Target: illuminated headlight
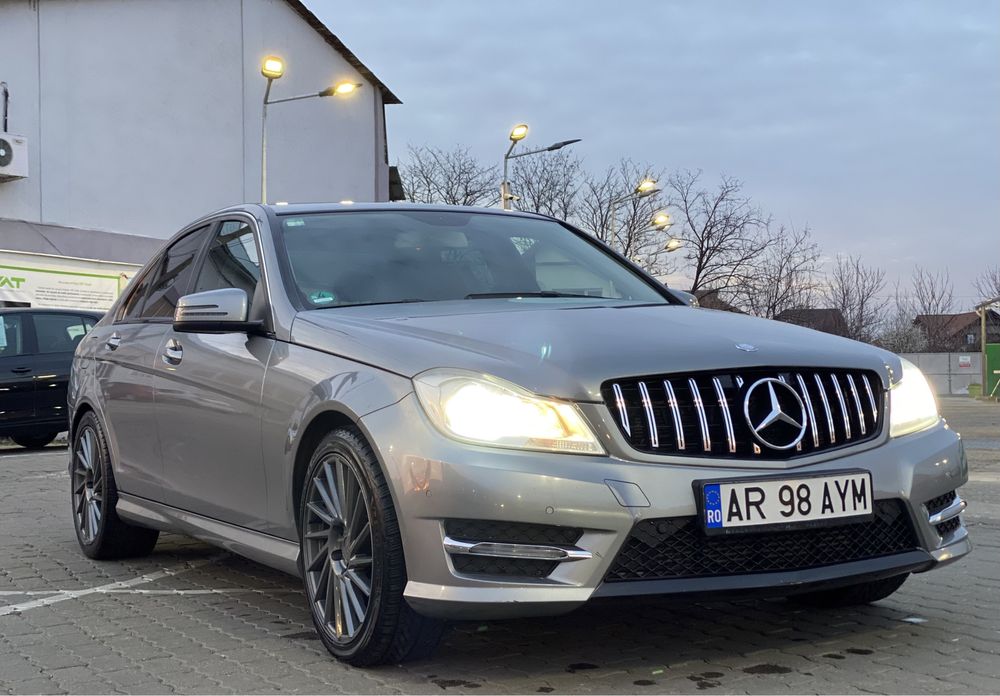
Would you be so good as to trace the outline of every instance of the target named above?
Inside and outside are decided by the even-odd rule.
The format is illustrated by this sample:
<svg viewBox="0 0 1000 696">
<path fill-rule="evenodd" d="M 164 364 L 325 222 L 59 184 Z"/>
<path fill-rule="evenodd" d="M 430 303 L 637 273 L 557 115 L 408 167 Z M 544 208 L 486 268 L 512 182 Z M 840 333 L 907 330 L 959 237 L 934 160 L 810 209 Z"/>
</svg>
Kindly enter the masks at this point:
<svg viewBox="0 0 1000 696">
<path fill-rule="evenodd" d="M 909 361 L 902 359 L 902 377 L 890 390 L 890 436 L 896 437 L 919 431 L 935 425 L 940 419 L 934 394 L 922 372 Z"/>
<path fill-rule="evenodd" d="M 467 442 L 498 447 L 586 454 L 603 454 L 604 450 L 595 437 L 574 404 L 538 396 L 516 385 L 488 375 L 452 369 L 434 369 L 414 377 L 415 391 L 422 406 L 436 427 L 450 437 Z"/>
</svg>

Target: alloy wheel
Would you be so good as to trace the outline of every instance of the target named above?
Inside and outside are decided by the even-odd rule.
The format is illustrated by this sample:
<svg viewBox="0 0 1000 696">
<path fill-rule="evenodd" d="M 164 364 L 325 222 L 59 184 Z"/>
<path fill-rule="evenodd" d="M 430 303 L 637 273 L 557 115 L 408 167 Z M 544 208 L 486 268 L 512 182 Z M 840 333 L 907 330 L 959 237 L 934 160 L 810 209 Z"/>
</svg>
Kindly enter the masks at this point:
<svg viewBox="0 0 1000 696">
<path fill-rule="evenodd" d="M 303 528 L 303 560 L 309 597 L 319 622 L 335 641 L 343 644 L 348 643 L 358 635 L 368 615 L 371 603 L 373 570 L 373 541 L 369 503 L 357 471 L 352 463 L 341 454 L 333 453 L 325 457 L 316 469 L 316 474 L 309 483 Z"/>
<path fill-rule="evenodd" d="M 85 426 L 80 432 L 73 455 L 73 506 L 76 525 L 84 543 L 89 544 L 93 542 L 98 534 L 103 513 L 106 488 L 104 474 L 98 446 L 97 433 L 91 426 Z"/>
</svg>

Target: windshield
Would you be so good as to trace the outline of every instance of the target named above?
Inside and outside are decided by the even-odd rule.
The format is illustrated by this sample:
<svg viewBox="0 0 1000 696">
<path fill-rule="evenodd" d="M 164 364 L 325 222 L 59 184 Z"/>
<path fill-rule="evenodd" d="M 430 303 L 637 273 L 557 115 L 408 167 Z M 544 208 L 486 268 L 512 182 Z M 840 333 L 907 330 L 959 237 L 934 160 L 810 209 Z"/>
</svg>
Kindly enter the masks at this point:
<svg viewBox="0 0 1000 696">
<path fill-rule="evenodd" d="M 517 297 L 578 297 L 582 301 L 606 299 L 665 304 L 670 302 L 645 279 L 598 248 L 554 221 L 480 213 L 401 210 L 322 213 L 280 216 L 282 238 L 295 285 L 308 306 L 315 308 L 368 304 Z"/>
</svg>

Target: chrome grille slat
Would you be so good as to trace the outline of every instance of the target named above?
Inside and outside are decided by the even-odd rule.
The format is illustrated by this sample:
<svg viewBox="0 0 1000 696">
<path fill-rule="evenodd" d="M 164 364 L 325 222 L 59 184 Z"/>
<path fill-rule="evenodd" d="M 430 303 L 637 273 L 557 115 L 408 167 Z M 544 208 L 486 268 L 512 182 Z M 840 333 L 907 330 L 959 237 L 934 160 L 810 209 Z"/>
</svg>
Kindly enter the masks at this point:
<svg viewBox="0 0 1000 696">
<path fill-rule="evenodd" d="M 847 379 L 856 409 L 857 415 L 859 420 L 861 436 L 867 435 L 867 428 L 865 416 L 862 407 L 860 397 L 853 377 L 854 376 L 848 373 L 847 375 Z"/>
<path fill-rule="evenodd" d="M 689 378 L 688 383 L 691 390 L 700 425 L 702 438 L 703 448 L 705 452 L 711 452 L 711 438 L 703 402 L 696 380 L 693 378 Z"/>
<path fill-rule="evenodd" d="M 835 445 L 836 441 L 836 433 L 832 413 L 823 383 L 820 375 L 814 373 L 815 381 L 819 392 L 826 416 L 828 427 L 830 443 Z"/>
<path fill-rule="evenodd" d="M 646 383 L 641 381 L 639 384 L 639 389 L 642 396 L 642 402 L 646 414 L 649 431 L 650 441 L 653 448 L 659 448 L 659 441 L 652 404 Z"/>
<path fill-rule="evenodd" d="M 626 443 L 633 449 L 650 454 L 696 458 L 712 457 L 761 462 L 793 459 L 873 440 L 883 432 L 887 393 L 879 388 L 882 379 L 877 372 L 860 368 L 810 368 L 773 366 L 711 371 L 639 376 L 610 380 L 601 386 L 601 395 Z M 753 411 L 748 410 L 745 401 L 748 388 L 768 379 L 787 385 L 800 397 L 798 407 L 784 397 L 783 408 L 798 421 L 807 421 L 800 440 L 783 449 L 760 441 L 754 430 L 767 412 L 767 390 L 753 397 Z"/>
<path fill-rule="evenodd" d="M 877 407 L 873 391 L 869 382 L 867 375 L 862 375 L 862 379 L 864 383 L 867 393 L 872 410 L 873 423 L 878 421 L 878 407 Z"/>
<path fill-rule="evenodd" d="M 840 409 L 842 414 L 845 432 L 845 439 L 848 440 L 852 439 L 852 435 L 849 414 L 847 410 L 846 403 L 838 380 L 836 374 L 831 374 L 830 379 L 834 387 Z"/>
<path fill-rule="evenodd" d="M 674 424 L 676 440 L 678 450 L 685 450 L 686 448 L 683 426 L 678 403 L 673 387 L 669 380 L 664 380 L 663 384 L 668 398 L 668 402 L 672 415 Z"/>
<path fill-rule="evenodd" d="M 621 426 L 627 435 L 631 437 L 631 430 L 630 423 L 624 398 L 620 384 L 616 383 L 612 385 L 619 414 Z"/>
<path fill-rule="evenodd" d="M 811 432 L 814 446 L 816 448 L 820 448 L 819 428 L 816 420 L 811 398 L 805 382 L 801 374 L 796 374 L 796 378 L 802 393 L 806 407 L 809 420 L 809 428 Z"/>
<path fill-rule="evenodd" d="M 737 452 L 734 430 L 728 400 L 726 399 L 725 392 L 718 377 L 714 377 L 712 381 L 717 395 L 725 426 L 729 451 L 731 453 Z"/>
</svg>

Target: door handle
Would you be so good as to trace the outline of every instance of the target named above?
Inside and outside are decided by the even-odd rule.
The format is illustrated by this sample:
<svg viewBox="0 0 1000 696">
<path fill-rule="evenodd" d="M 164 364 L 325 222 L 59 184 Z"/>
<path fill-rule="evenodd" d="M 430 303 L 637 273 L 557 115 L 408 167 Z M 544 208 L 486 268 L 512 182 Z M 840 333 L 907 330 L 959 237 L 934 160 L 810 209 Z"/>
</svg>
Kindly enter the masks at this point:
<svg viewBox="0 0 1000 696">
<path fill-rule="evenodd" d="M 164 363 L 171 366 L 175 366 L 179 364 L 183 357 L 183 350 L 180 342 L 172 338 L 166 344 L 162 357 Z"/>
<path fill-rule="evenodd" d="M 106 345 L 111 351 L 116 350 L 120 346 L 121 342 L 121 337 L 118 332 L 114 332 L 106 341 Z"/>
<path fill-rule="evenodd" d="M 31 371 L 31 367 L 18 367 L 13 369 L 12 367 L 11 372 L 17 374 L 25 374 Z"/>
</svg>

